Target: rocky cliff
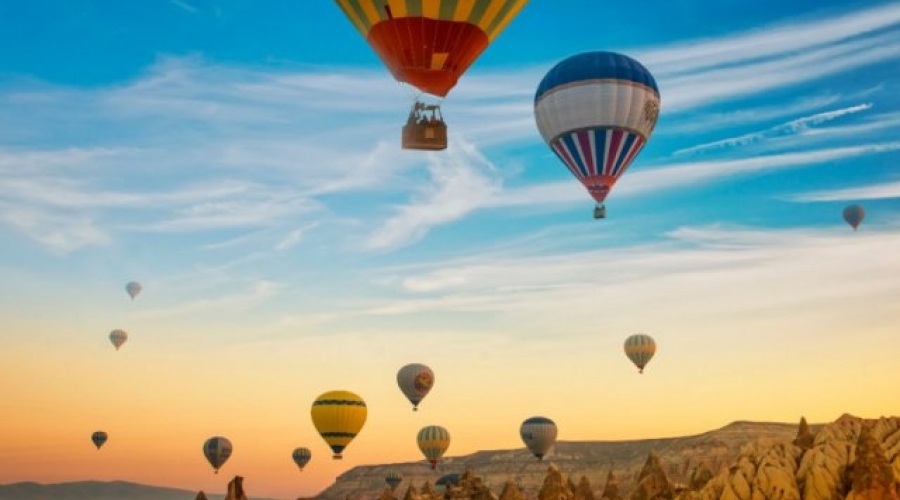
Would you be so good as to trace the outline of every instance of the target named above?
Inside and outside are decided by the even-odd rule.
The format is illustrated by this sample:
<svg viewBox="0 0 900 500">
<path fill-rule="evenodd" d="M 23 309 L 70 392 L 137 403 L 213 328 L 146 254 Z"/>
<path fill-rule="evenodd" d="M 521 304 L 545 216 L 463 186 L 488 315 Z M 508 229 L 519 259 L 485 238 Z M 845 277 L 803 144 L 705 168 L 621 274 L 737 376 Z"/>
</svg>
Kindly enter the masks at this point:
<svg viewBox="0 0 900 500">
<path fill-rule="evenodd" d="M 407 487 L 404 500 L 590 500 L 597 499 L 616 500 L 900 500 L 900 417 L 865 419 L 844 415 L 831 424 L 810 426 L 803 418 L 799 425 L 737 422 L 718 430 L 692 437 L 624 442 L 558 443 L 554 452 L 546 462 L 535 462 L 525 450 L 480 452 L 469 456 L 446 459 L 442 473 L 463 470 L 459 483 L 437 492 L 431 485 L 433 478 L 421 463 L 356 468 L 342 475 L 335 484 L 318 496 L 317 500 L 375 498 L 397 500 L 379 485 L 388 469 L 403 473 Z"/>
<path fill-rule="evenodd" d="M 471 468 L 492 491 L 500 493 L 508 480 L 513 480 L 526 499 L 534 499 L 542 486 L 550 461 L 555 464 L 575 482 L 583 476 L 593 485 L 605 485 L 609 472 L 615 470 L 613 486 L 624 499 L 631 492 L 650 452 L 654 452 L 667 475 L 674 483 L 673 488 L 688 484 L 694 474 L 716 474 L 735 460 L 744 445 L 760 439 L 789 442 L 797 437 L 798 425 L 791 423 L 768 423 L 740 421 L 732 423 L 722 428 L 694 436 L 628 441 L 558 442 L 543 462 L 536 460 L 526 449 L 480 451 L 470 455 L 444 458 L 436 471 L 431 471 L 423 461 L 406 463 L 356 467 L 339 476 L 334 484 L 314 498 L 318 500 L 374 499 L 381 494 L 385 475 L 393 469 L 404 477 L 402 489 L 412 483 L 420 485 L 427 481 L 434 485 L 439 476 L 449 473 L 460 473 Z M 814 431 L 820 426 L 812 425 Z M 598 490 L 595 497 L 601 498 Z"/>
</svg>

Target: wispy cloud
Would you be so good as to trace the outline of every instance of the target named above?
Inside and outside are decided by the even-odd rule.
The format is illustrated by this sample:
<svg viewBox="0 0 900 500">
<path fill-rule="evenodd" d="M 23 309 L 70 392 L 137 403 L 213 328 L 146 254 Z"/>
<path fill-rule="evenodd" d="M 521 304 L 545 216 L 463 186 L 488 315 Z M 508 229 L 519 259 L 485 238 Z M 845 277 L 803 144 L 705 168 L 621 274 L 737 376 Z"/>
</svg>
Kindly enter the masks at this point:
<svg viewBox="0 0 900 500">
<path fill-rule="evenodd" d="M 857 187 L 813 192 L 796 195 L 787 199 L 792 201 L 803 202 L 819 202 L 842 201 L 860 200 L 891 199 L 900 198 L 900 181 L 894 181 Z"/>
<path fill-rule="evenodd" d="M 187 302 L 168 307 L 148 310 L 135 313 L 135 317 L 142 320 L 154 320 L 165 319 L 202 312 L 221 311 L 233 312 L 251 309 L 275 296 L 281 288 L 278 283 L 266 280 L 259 280 L 249 285 L 247 290 L 242 293 L 215 296 L 211 298 L 205 298 Z"/>
<path fill-rule="evenodd" d="M 173 4 L 181 9 L 191 13 L 195 13 L 199 10 L 197 8 L 182 0 L 168 0 Z"/>
<path fill-rule="evenodd" d="M 298 228 L 291 231 L 280 240 L 274 247 L 276 251 L 286 251 L 300 244 L 307 233 L 319 225 L 318 223 L 312 223 L 302 227 Z"/>
<path fill-rule="evenodd" d="M 533 88 L 553 62 L 500 71 L 470 70 L 445 104 L 455 147 L 437 156 L 405 151 L 396 146 L 410 96 L 381 69 L 314 66 L 269 68 L 228 66 L 193 57 L 163 57 L 136 80 L 105 88 L 61 88 L 45 84 L 6 82 L 0 89 L 0 124 L 11 123 L 24 132 L 19 147 L 0 150 L 0 200 L 45 216 L 32 218 L 29 224 L 38 229 L 40 221 L 71 218 L 81 237 L 39 239 L 69 248 L 106 242 L 121 231 L 193 232 L 216 228 L 273 228 L 289 243 L 311 215 L 329 214 L 330 203 L 364 195 L 407 199 L 378 221 L 362 248 L 387 251 L 421 240 L 432 228 L 457 221 L 480 209 L 583 201 L 584 194 L 576 183 L 530 183 L 511 189 L 511 177 L 541 161 L 523 153 L 527 163 L 492 166 L 483 154 L 527 145 L 555 162 L 537 136 L 532 109 Z M 663 92 L 663 116 L 675 131 L 689 131 L 694 118 L 680 123 L 678 117 L 723 103 L 747 102 L 749 98 L 796 87 L 859 67 L 900 60 L 900 6 L 889 4 L 841 15 L 776 25 L 745 33 L 666 46 L 628 49 L 655 73 Z M 740 160 L 678 163 L 630 172 L 616 188 L 619 197 L 739 174 L 871 153 L 894 147 L 873 139 L 865 147 L 809 149 L 806 143 L 792 145 L 805 151 Z M 744 112 L 713 114 L 703 123 L 755 123 L 803 112 L 812 115 L 769 130 L 681 149 L 681 153 L 713 150 L 791 133 L 813 138 L 813 125 L 865 109 L 859 106 L 828 112 L 824 106 L 846 105 L 851 92 L 796 100 L 787 107 L 745 105 Z M 137 193 L 105 183 L 120 172 L 128 172 L 130 182 L 148 186 Z M 110 211 L 125 208 L 133 211 L 141 226 L 117 224 Z M 89 130 L 109 131 L 99 143 Z M 190 11 L 194 5 L 177 0 L 173 4 Z M 422 168 L 430 174 L 425 187 L 420 183 Z M 271 250 L 284 241 L 266 241 Z M 878 82 L 858 82 L 869 90 Z"/>
<path fill-rule="evenodd" d="M 739 136 L 698 145 L 675 151 L 674 156 L 691 154 L 732 147 L 741 146 L 769 138 L 793 134 L 806 130 L 810 127 L 831 121 L 838 118 L 868 110 L 872 108 L 872 103 L 864 103 L 853 106 L 835 110 L 823 112 L 793 120 L 761 131 L 745 134 Z"/>
<path fill-rule="evenodd" d="M 900 248 L 900 236 L 894 233 L 874 233 L 863 236 L 839 229 L 774 231 L 768 228 L 708 226 L 678 228 L 657 244 L 613 245 L 588 251 L 548 253 L 541 255 L 474 256 L 434 263 L 428 269 L 391 271 L 401 276 L 390 283 L 404 293 L 400 298 L 382 299 L 358 312 L 369 315 L 408 316 L 446 312 L 491 313 L 500 326 L 507 320 L 521 328 L 559 328 L 559 318 L 565 318 L 565 336 L 584 334 L 606 329 L 627 328 L 637 314 L 650 329 L 676 317 L 682 323 L 701 317 L 704 323 L 733 317 L 766 319 L 771 312 L 792 308 L 796 317 L 816 318 L 830 303 L 835 314 L 853 314 L 846 301 L 873 301 L 866 307 L 888 309 L 900 290 L 891 276 L 900 271 L 900 261 L 892 257 Z M 869 251 L 874 257 L 870 260 L 849 258 Z"/>
<path fill-rule="evenodd" d="M 434 226 L 460 219 L 477 208 L 485 206 L 490 198 L 500 191 L 500 185 L 493 171 L 494 167 L 473 145 L 457 140 L 447 151 L 448 154 L 430 155 L 428 171 L 431 178 L 431 184 L 418 188 L 413 201 L 406 205 L 397 208 L 396 213 L 370 235 L 364 246 L 369 249 L 380 250 L 396 248 L 419 240 Z"/>
</svg>

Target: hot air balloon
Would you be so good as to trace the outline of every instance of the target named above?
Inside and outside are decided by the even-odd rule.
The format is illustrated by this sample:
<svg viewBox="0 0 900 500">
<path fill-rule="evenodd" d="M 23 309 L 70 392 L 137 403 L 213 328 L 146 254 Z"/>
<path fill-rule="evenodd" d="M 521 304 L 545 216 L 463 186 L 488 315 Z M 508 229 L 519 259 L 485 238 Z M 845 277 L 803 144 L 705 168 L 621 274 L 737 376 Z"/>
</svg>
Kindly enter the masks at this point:
<svg viewBox="0 0 900 500">
<path fill-rule="evenodd" d="M 137 282 L 133 281 L 128 283 L 127 283 L 125 288 L 132 300 L 142 291 L 142 286 Z"/>
<path fill-rule="evenodd" d="M 229 439 L 219 436 L 214 436 L 205 441 L 203 448 L 203 452 L 205 457 L 214 469 L 216 475 L 220 469 L 232 454 L 232 445 Z"/>
<path fill-rule="evenodd" d="M 392 491 L 396 489 L 402 481 L 402 476 L 398 473 L 394 471 L 389 471 L 384 479 L 386 483 L 390 487 Z"/>
<path fill-rule="evenodd" d="M 535 95 L 534 110 L 537 126 L 542 137 L 556 155 L 585 187 L 596 202 L 594 217 L 598 219 L 606 216 L 604 201 L 613 187 L 648 141 L 656 124 L 660 108 L 660 96 L 655 80 L 648 70 L 637 61 L 625 55 L 609 52 L 588 52 L 569 57 L 556 65 L 542 78 Z"/>
<path fill-rule="evenodd" d="M 306 465 L 311 459 L 311 451 L 307 448 L 303 447 L 299 447 L 293 450 L 292 457 L 294 461 L 298 467 L 301 472 Z"/>
<path fill-rule="evenodd" d="M 643 334 L 636 334 L 628 337 L 625 342 L 624 347 L 626 355 L 639 369 L 639 373 L 643 373 L 644 368 L 656 352 L 656 346 L 655 342 L 649 335 Z"/>
<path fill-rule="evenodd" d="M 455 486 L 458 485 L 460 478 L 460 474 L 456 473 L 450 473 L 442 476 L 435 482 L 435 486 L 443 486 L 445 491 L 451 486 Z"/>
<path fill-rule="evenodd" d="M 431 369 L 426 365 L 414 363 L 403 366 L 397 373 L 397 382 L 401 390 L 407 398 L 413 405 L 413 410 L 417 412 L 417 406 L 421 401 L 430 391 L 434 383 L 434 375 Z"/>
<path fill-rule="evenodd" d="M 420 449 L 428 461 L 431 465 L 431 469 L 435 469 L 439 460 L 449 447 L 450 441 L 450 436 L 448 431 L 440 426 L 432 425 L 421 428 L 417 436 L 417 443 Z"/>
<path fill-rule="evenodd" d="M 843 219 L 855 230 L 856 230 L 865 217 L 865 209 L 860 205 L 854 204 L 846 207 L 843 211 Z"/>
<path fill-rule="evenodd" d="M 456 84 L 461 76 L 529 1 L 522 0 L 335 0 L 341 9 L 379 57 L 397 81 L 410 85 L 421 92 L 444 98 Z M 403 129 L 402 144 L 404 149 L 441 150 L 447 147 L 446 126 L 440 114 L 439 105 L 425 105 L 417 99 L 410 112 L 407 124 Z"/>
<path fill-rule="evenodd" d="M 106 432 L 102 431 L 96 431 L 91 434 L 91 439 L 93 443 L 96 447 L 99 450 L 107 440 L 108 436 Z"/>
<path fill-rule="evenodd" d="M 334 452 L 333 459 L 342 459 L 342 451 L 356 436 L 364 426 L 367 416 L 367 408 L 365 402 L 357 395 L 351 392 L 338 390 L 324 393 L 313 402 L 311 410 L 311 415 L 315 428 Z"/>
<path fill-rule="evenodd" d="M 109 339 L 116 349 L 117 350 L 126 342 L 128 338 L 128 333 L 120 329 L 116 329 L 111 331 L 109 335 Z"/>
<path fill-rule="evenodd" d="M 557 426 L 551 419 L 541 416 L 537 416 L 526 419 L 520 426 L 520 435 L 527 448 L 541 461 L 544 456 L 557 440 Z"/>
</svg>

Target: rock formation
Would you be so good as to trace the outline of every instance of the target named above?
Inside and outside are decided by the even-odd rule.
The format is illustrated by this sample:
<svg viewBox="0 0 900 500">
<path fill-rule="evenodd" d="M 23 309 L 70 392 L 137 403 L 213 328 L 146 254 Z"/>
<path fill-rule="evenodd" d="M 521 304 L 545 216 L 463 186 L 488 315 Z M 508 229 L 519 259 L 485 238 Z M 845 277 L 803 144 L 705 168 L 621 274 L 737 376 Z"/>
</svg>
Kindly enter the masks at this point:
<svg viewBox="0 0 900 500">
<path fill-rule="evenodd" d="M 390 487 L 385 487 L 382 491 L 382 492 L 378 498 L 378 500 L 397 500 L 393 495 L 393 493 Z"/>
<path fill-rule="evenodd" d="M 228 484 L 228 488 L 227 493 L 225 500 L 247 500 L 247 497 L 243 489 L 242 482 L 243 484 L 243 477 L 239 476 L 235 476 Z"/>
<path fill-rule="evenodd" d="M 204 492 L 202 491 L 200 491 L 195 498 L 195 500 L 207 500 L 207 498 Z"/>
<path fill-rule="evenodd" d="M 583 475 L 579 481 L 579 483 L 573 488 L 574 500 L 595 500 L 594 494 L 590 483 L 587 477 Z"/>
<path fill-rule="evenodd" d="M 879 442 L 871 425 L 862 426 L 857 443 L 856 459 L 848 474 L 852 482 L 851 490 L 845 500 L 900 500 L 900 486 L 893 468 Z"/>
<path fill-rule="evenodd" d="M 508 479 L 504 485 L 503 489 L 500 495 L 499 500 L 526 500 L 515 481 Z"/>
<path fill-rule="evenodd" d="M 814 437 L 805 418 L 806 417 L 801 417 L 797 435 L 793 442 L 793 444 L 805 451 L 812 447 L 814 441 Z"/>
<path fill-rule="evenodd" d="M 502 490 L 499 500 L 590 500 L 597 498 L 589 483 L 599 484 L 607 476 L 599 500 L 804 500 L 900 500 L 900 417 L 861 419 L 848 414 L 827 425 L 810 425 L 801 417 L 799 425 L 785 424 L 736 422 L 718 430 L 691 437 L 632 442 L 576 443 L 556 443 L 553 465 L 546 469 L 546 462 L 534 462 L 525 450 L 479 452 L 463 459 L 448 456 L 443 465 L 451 470 L 467 469 L 457 485 L 451 485 L 440 500 L 498 500 L 494 492 Z M 358 490 L 334 489 L 314 500 L 340 500 L 331 493 L 351 491 L 355 499 L 375 499 L 383 488 L 383 473 L 399 467 L 394 464 L 382 467 L 369 467 L 376 489 L 366 489 L 362 474 L 352 471 L 342 475 L 343 485 L 363 484 Z M 426 481 L 420 491 L 410 486 L 403 500 L 439 500 Z M 432 478 L 418 462 L 408 475 L 402 464 L 399 471 L 412 482 Z M 488 473 L 482 473 L 481 466 L 469 468 L 468 463 L 482 464 Z M 608 468 L 610 463 L 618 464 L 613 471 Z M 386 496 L 377 500 L 395 500 Z"/>
<path fill-rule="evenodd" d="M 551 464 L 548 469 L 546 476 L 538 496 L 538 500 L 574 500 L 574 494 L 569 488 L 567 483 L 564 479 L 560 470 L 555 464 Z"/>
<path fill-rule="evenodd" d="M 639 474 L 636 487 L 629 498 L 632 500 L 672 500 L 675 495 L 673 488 L 669 481 L 665 471 L 662 466 L 656 453 L 651 452 L 648 456 L 644 465 Z"/>
</svg>

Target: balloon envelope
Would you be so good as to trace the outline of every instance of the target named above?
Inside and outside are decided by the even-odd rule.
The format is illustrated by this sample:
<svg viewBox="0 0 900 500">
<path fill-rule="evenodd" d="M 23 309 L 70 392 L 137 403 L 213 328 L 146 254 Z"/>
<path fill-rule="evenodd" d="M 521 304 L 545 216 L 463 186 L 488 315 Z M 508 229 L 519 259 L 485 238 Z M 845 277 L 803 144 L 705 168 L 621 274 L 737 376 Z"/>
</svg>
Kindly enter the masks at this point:
<svg viewBox="0 0 900 500">
<path fill-rule="evenodd" d="M 336 0 L 338 5 L 397 80 L 439 97 L 445 97 L 456 84 L 460 77 L 529 1 L 522 0 Z"/>
<path fill-rule="evenodd" d="M 126 284 L 126 292 L 128 293 L 132 300 L 142 291 L 142 286 L 137 282 L 133 281 Z"/>
<path fill-rule="evenodd" d="M 450 443 L 450 437 L 449 433 L 444 427 L 432 425 L 421 428 L 417 436 L 417 443 L 423 454 L 431 465 L 431 469 L 435 469 L 438 462 L 448 448 Z"/>
<path fill-rule="evenodd" d="M 854 204 L 846 207 L 843 211 L 843 218 L 855 231 L 863 220 L 865 216 L 865 209 L 860 205 Z"/>
<path fill-rule="evenodd" d="M 360 396 L 351 392 L 338 390 L 324 393 L 313 402 L 311 410 L 311 416 L 315 427 L 334 453 L 333 459 L 341 459 L 343 450 L 356 436 L 361 430 L 365 423 L 367 416 L 367 406 Z"/>
<path fill-rule="evenodd" d="M 611 52 L 589 52 L 570 57 L 557 64 L 544 76 L 537 89 L 534 101 L 534 112 L 537 126 L 543 139 L 574 176 L 581 182 L 597 203 L 603 202 L 616 182 L 624 173 L 649 139 L 657 121 L 660 107 L 660 95 L 655 79 L 643 65 L 628 56 Z"/>
<path fill-rule="evenodd" d="M 385 481 L 391 489 L 391 490 L 395 490 L 402 481 L 402 476 L 398 473 L 394 471 L 389 471 L 385 477 Z"/>
<path fill-rule="evenodd" d="M 625 352 L 628 358 L 639 368 L 639 372 L 642 373 L 644 368 L 654 355 L 656 351 L 656 345 L 654 340 L 649 335 L 643 334 L 636 334 L 628 337 L 625 342 L 624 347 Z"/>
<path fill-rule="evenodd" d="M 120 329 L 116 329 L 109 334 L 109 338 L 111 342 L 117 350 L 127 341 L 129 335 L 125 331 Z"/>
<path fill-rule="evenodd" d="M 311 459 L 311 451 L 307 448 L 303 447 L 299 447 L 293 450 L 292 457 L 295 463 L 301 471 L 302 471 Z"/>
<path fill-rule="evenodd" d="M 215 436 L 210 438 L 204 443 L 203 450 L 204 455 L 217 474 L 220 467 L 222 467 L 232 454 L 232 444 L 227 438 L 219 436 Z"/>
<path fill-rule="evenodd" d="M 527 448 L 540 460 L 543 458 L 556 441 L 558 430 L 556 424 L 550 419 L 545 417 L 537 416 L 526 419 L 520 426 L 520 435 Z"/>
<path fill-rule="evenodd" d="M 102 431 L 96 431 L 91 434 L 91 439 L 93 443 L 96 447 L 99 450 L 107 440 L 108 436 L 106 432 Z"/>
<path fill-rule="evenodd" d="M 397 373 L 397 383 L 401 390 L 407 398 L 413 405 L 413 410 L 417 410 L 417 406 L 430 391 L 434 383 L 434 375 L 432 371 L 428 366 L 422 364 L 414 363 L 403 366 Z"/>
</svg>

